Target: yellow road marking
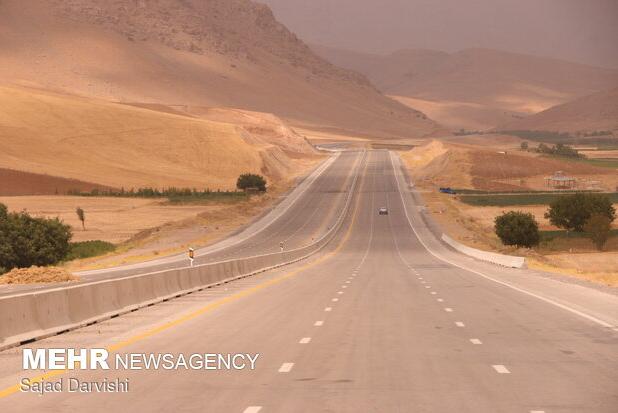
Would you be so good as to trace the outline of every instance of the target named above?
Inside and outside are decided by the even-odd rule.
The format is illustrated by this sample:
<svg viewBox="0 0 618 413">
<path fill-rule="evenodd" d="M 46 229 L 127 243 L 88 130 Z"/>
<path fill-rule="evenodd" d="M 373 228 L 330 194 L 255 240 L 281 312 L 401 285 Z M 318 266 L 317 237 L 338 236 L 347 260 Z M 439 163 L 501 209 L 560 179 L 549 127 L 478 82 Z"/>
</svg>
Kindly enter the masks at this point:
<svg viewBox="0 0 618 413">
<path fill-rule="evenodd" d="M 220 299 L 205 306 L 193 312 L 186 314 L 175 320 L 171 321 L 132 337 L 124 341 L 105 347 L 106 350 L 111 353 L 137 342 L 160 333 L 185 322 L 193 319 L 207 312 L 234 301 L 255 293 L 263 289 L 281 282 L 298 274 L 334 256 L 343 248 L 350 238 L 356 219 L 361 196 L 359 191 L 355 204 L 353 213 L 349 228 L 336 249 L 312 262 L 306 264 L 292 271 L 281 276 L 267 281 L 227 297 Z M 68 369 L 55 370 L 30 379 L 30 383 L 37 383 L 67 373 Z M 8 387 L 0 391 L 0 399 L 21 391 L 21 383 L 15 385 Z M 363 182 L 365 174 L 363 171 Z M 364 167 L 366 171 L 367 163 Z"/>
</svg>

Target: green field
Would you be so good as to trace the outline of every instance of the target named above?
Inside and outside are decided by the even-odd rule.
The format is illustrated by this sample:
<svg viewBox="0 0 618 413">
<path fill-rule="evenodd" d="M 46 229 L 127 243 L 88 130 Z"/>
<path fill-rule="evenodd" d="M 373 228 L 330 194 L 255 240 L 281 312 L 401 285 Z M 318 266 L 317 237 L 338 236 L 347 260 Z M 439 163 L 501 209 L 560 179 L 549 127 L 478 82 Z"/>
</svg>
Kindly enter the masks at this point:
<svg viewBox="0 0 618 413">
<path fill-rule="evenodd" d="M 478 194 L 462 195 L 458 198 L 464 203 L 474 206 L 506 206 L 529 205 L 548 205 L 555 200 L 563 196 L 569 195 L 566 193 L 516 193 L 506 194 L 502 193 L 500 194 Z M 618 203 L 618 192 L 607 193 L 612 203 Z"/>
<path fill-rule="evenodd" d="M 614 158 L 588 158 L 586 159 L 578 160 L 579 162 L 583 162 L 596 166 L 610 168 L 618 169 L 618 159 Z"/>
<path fill-rule="evenodd" d="M 93 241 L 71 242 L 69 253 L 65 259 L 67 261 L 92 257 L 102 255 L 114 251 L 117 247 L 113 244 L 108 242 L 97 240 Z"/>
</svg>

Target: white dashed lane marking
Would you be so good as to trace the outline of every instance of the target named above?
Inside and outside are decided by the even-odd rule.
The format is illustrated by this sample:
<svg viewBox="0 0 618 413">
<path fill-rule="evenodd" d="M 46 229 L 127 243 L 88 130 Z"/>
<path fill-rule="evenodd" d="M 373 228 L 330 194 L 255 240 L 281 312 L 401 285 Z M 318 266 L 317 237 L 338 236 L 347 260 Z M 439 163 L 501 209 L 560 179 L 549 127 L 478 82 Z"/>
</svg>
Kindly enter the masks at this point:
<svg viewBox="0 0 618 413">
<path fill-rule="evenodd" d="M 311 338 L 309 337 L 306 337 L 302 338 L 299 342 L 299 344 L 306 344 L 310 342 L 311 340 Z"/>
<path fill-rule="evenodd" d="M 444 300 L 440 298 L 438 298 L 437 301 L 439 302 L 443 302 Z"/>
<path fill-rule="evenodd" d="M 327 307 L 323 310 L 326 312 L 328 312 L 332 311 L 332 307 Z"/>
<path fill-rule="evenodd" d="M 294 365 L 294 363 L 289 363 L 283 363 L 279 369 L 278 372 L 283 373 L 287 373 L 291 371 Z"/>
<path fill-rule="evenodd" d="M 458 327 L 465 327 L 465 324 L 463 322 L 459 321 L 455 322 L 455 325 Z"/>
<path fill-rule="evenodd" d="M 322 326 L 324 323 L 324 321 L 316 321 L 314 324 L 314 326 Z"/>
<path fill-rule="evenodd" d="M 502 374 L 508 374 L 511 372 L 503 365 L 494 365 L 492 366 L 497 373 Z"/>
<path fill-rule="evenodd" d="M 470 342 L 473 344 L 479 345 L 482 344 L 481 340 L 476 338 L 472 338 L 471 340 L 470 338 Z"/>
<path fill-rule="evenodd" d="M 263 406 L 249 406 L 242 412 L 245 413 L 257 413 L 261 411 L 262 407 Z"/>
<path fill-rule="evenodd" d="M 451 308 L 447 308 L 449 307 L 445 308 L 445 311 L 448 312 L 453 312 L 453 309 Z"/>
<path fill-rule="evenodd" d="M 434 291 L 431 292 L 432 295 L 436 295 L 438 293 Z"/>
<path fill-rule="evenodd" d="M 340 300 L 338 298 L 334 298 L 330 301 L 336 302 Z"/>
<path fill-rule="evenodd" d="M 338 291 L 337 294 L 341 295 L 341 294 L 345 293 L 342 291 Z"/>
</svg>

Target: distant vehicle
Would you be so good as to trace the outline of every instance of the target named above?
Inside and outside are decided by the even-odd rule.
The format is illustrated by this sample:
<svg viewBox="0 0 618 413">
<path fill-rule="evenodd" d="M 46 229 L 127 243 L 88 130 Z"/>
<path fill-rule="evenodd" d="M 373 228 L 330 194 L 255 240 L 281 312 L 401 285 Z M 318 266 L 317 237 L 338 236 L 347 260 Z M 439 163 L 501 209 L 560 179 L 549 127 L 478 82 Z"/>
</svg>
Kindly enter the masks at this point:
<svg viewBox="0 0 618 413">
<path fill-rule="evenodd" d="M 456 194 L 456 191 L 452 189 L 449 187 L 442 187 L 438 189 L 440 190 L 439 191 L 443 193 L 452 194 Z"/>
<path fill-rule="evenodd" d="M 379 215 L 388 215 L 388 209 L 385 207 L 381 207 L 379 210 Z"/>
</svg>

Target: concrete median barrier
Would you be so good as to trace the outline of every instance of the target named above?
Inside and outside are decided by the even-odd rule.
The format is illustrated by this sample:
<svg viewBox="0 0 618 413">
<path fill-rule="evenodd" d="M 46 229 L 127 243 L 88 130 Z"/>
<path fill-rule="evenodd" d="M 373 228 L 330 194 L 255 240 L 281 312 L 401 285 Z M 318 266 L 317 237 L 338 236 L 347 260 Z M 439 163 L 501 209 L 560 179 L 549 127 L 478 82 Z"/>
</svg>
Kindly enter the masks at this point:
<svg viewBox="0 0 618 413">
<path fill-rule="evenodd" d="M 318 240 L 303 247 L 287 251 L 168 270 L 164 270 L 118 278 L 66 286 L 34 292 L 13 295 L 0 298 L 0 350 L 74 329 L 159 302 L 215 285 L 294 263 L 307 258 L 322 250 L 335 236 L 343 224 L 350 210 L 350 206 L 357 187 L 358 171 L 363 163 L 365 155 L 357 166 L 356 173 L 344 206 L 335 224 Z"/>
<path fill-rule="evenodd" d="M 456 250 L 464 254 L 477 259 L 506 267 L 515 268 L 525 268 L 526 264 L 524 257 L 506 255 L 480 250 L 466 246 L 456 241 L 444 233 L 441 238 L 442 240 Z"/>
</svg>

